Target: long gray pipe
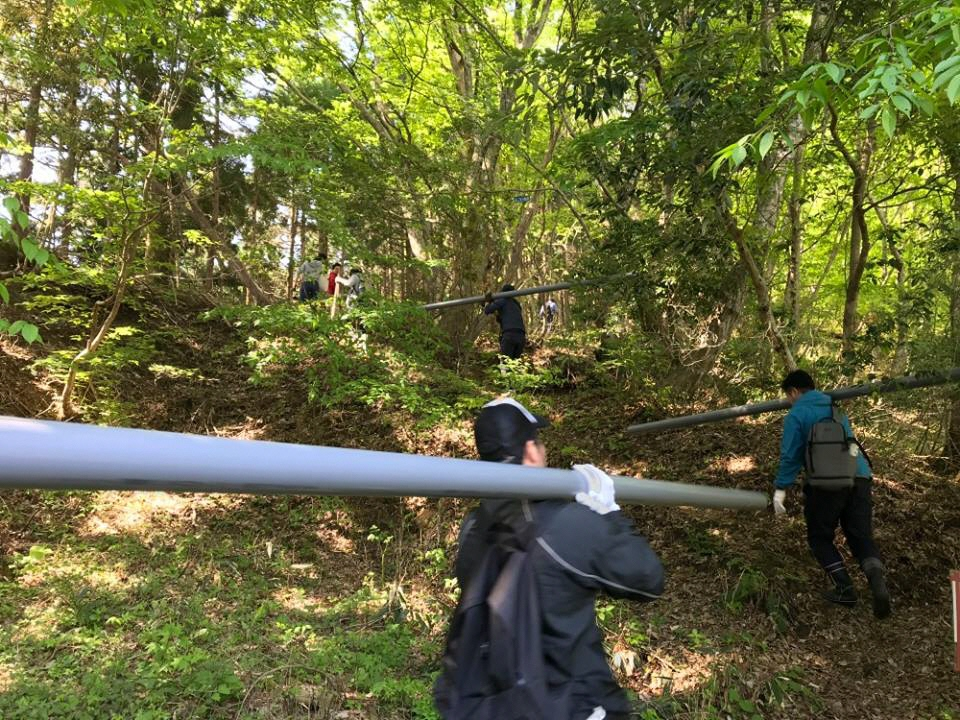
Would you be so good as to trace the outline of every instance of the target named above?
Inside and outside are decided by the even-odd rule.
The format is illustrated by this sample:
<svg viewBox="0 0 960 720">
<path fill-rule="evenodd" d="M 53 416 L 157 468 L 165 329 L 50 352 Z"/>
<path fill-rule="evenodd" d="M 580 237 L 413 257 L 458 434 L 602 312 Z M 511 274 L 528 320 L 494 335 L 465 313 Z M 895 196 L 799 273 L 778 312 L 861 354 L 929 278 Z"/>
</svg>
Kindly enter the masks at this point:
<svg viewBox="0 0 960 720">
<path fill-rule="evenodd" d="M 586 487 L 584 479 L 571 470 L 534 468 L 458 459 L 216 437 L 13 418 L 0 416 L 0 488 L 36 488 L 56 490 L 136 490 L 265 494 L 527 498 L 571 498 Z M 632 478 L 616 478 L 616 495 L 619 502 L 709 508 L 758 509 L 766 507 L 767 497 L 759 492 Z"/>
<path fill-rule="evenodd" d="M 494 299 L 540 294 L 569 289 L 576 287 L 603 284 L 617 281 L 628 277 L 633 273 L 627 273 L 608 277 L 584 280 L 571 281 L 504 292 L 499 292 L 491 294 Z M 436 310 L 481 303 L 485 300 L 485 295 L 479 295 L 465 298 L 455 299 L 432 303 L 422 306 L 424 310 Z"/>
<path fill-rule="evenodd" d="M 768 412 L 787 409 L 791 405 L 785 400 L 775 400 L 758 403 L 742 405 L 719 410 L 632 425 L 627 428 L 628 433 L 649 433 L 722 421 L 739 417 L 762 414 Z M 863 396 L 933 386 L 960 381 L 960 368 L 954 368 L 946 371 L 920 376 L 905 376 L 891 380 L 874 382 L 832 390 L 826 393 L 836 400 L 843 400 Z"/>
</svg>

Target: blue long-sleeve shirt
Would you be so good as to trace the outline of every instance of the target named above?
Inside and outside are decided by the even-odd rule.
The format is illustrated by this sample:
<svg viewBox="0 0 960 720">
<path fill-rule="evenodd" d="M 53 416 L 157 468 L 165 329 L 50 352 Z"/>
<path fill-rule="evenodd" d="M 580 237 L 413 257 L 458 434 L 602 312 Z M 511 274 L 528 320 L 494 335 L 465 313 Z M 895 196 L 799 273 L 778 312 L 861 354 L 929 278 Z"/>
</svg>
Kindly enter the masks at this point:
<svg viewBox="0 0 960 720">
<path fill-rule="evenodd" d="M 817 390 L 811 390 L 800 396 L 785 417 L 778 474 L 775 480 L 775 488 L 782 489 L 792 486 L 798 474 L 804 467 L 806 447 L 810 432 L 814 424 L 831 416 L 831 401 L 829 396 Z M 861 452 L 857 459 L 857 477 L 872 478 L 872 473 L 865 457 Z M 841 421 L 848 437 L 854 437 L 848 418 L 841 413 Z"/>
</svg>

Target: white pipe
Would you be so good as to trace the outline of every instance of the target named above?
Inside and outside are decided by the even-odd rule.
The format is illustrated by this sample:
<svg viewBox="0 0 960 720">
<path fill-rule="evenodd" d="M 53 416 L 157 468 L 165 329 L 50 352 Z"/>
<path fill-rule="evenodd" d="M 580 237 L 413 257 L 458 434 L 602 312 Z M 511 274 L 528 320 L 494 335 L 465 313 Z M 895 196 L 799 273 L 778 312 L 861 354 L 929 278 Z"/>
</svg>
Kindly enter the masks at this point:
<svg viewBox="0 0 960 720">
<path fill-rule="evenodd" d="M 573 471 L 394 453 L 214 437 L 14 418 L 0 416 L 0 488 L 37 488 L 57 490 L 135 490 L 267 494 L 521 498 L 570 498 L 586 488 L 582 477 Z M 714 508 L 761 509 L 768 501 L 763 493 L 652 480 L 615 478 L 618 502 Z"/>
</svg>

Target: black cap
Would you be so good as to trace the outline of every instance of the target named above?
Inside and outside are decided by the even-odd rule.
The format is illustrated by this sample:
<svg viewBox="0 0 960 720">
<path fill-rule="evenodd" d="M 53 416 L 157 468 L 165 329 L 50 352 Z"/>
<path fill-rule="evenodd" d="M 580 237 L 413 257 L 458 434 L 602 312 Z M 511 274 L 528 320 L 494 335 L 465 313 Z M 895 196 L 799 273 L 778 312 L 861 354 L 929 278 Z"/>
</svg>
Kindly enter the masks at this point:
<svg viewBox="0 0 960 720">
<path fill-rule="evenodd" d="M 510 283 L 506 283 L 501 287 L 501 292 L 507 292 L 514 291 L 515 287 L 511 284 Z"/>
<path fill-rule="evenodd" d="M 475 440 L 481 460 L 517 464 L 522 464 L 524 447 L 528 441 L 538 439 L 538 430 L 550 426 L 549 419 L 534 414 L 513 398 L 503 398 L 491 402 L 483 407 L 475 423 Z"/>
</svg>

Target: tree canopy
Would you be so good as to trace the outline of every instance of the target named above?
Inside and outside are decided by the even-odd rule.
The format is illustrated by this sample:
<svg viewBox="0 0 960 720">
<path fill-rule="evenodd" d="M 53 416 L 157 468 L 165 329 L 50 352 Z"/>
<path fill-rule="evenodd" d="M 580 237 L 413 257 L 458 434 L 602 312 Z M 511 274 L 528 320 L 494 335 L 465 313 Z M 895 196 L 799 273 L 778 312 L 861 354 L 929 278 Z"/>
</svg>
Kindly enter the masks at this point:
<svg viewBox="0 0 960 720">
<path fill-rule="evenodd" d="M 758 373 L 817 362 L 842 371 L 897 371 L 956 360 L 960 325 L 960 189 L 960 128 L 954 107 L 960 93 L 960 5 L 924 0 L 896 4 L 827 2 L 524 1 L 504 3 L 390 0 L 324 3 L 311 0 L 162 2 L 122 0 L 10 0 L 2 17 L 2 108 L 3 276 L 95 283 L 105 297 L 89 346 L 131 293 L 188 285 L 205 290 L 211 302 L 273 303 L 292 297 L 296 266 L 317 254 L 340 255 L 364 266 L 377 293 L 388 301 L 419 302 L 476 294 L 507 280 L 519 285 L 631 271 L 619 291 L 577 301 L 582 321 L 617 328 L 651 346 L 673 367 L 703 379 L 723 355 L 757 343 L 770 348 L 745 360 Z M 458 353 L 467 351 L 476 327 L 464 313 L 449 313 L 442 322 Z M 32 342 L 43 336 L 42 310 L 0 326 Z"/>
</svg>

